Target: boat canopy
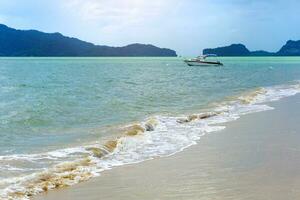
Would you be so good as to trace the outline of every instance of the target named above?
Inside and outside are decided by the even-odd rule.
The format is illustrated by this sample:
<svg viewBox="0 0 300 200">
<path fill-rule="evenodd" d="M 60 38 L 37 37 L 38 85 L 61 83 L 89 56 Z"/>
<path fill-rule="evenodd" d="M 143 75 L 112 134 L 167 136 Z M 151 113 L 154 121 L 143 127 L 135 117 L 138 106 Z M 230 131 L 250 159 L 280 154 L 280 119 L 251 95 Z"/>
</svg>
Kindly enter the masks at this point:
<svg viewBox="0 0 300 200">
<path fill-rule="evenodd" d="M 217 55 L 215 54 L 206 54 L 204 55 L 199 56 L 196 58 L 200 59 L 204 59 L 208 57 L 217 57 Z"/>
</svg>

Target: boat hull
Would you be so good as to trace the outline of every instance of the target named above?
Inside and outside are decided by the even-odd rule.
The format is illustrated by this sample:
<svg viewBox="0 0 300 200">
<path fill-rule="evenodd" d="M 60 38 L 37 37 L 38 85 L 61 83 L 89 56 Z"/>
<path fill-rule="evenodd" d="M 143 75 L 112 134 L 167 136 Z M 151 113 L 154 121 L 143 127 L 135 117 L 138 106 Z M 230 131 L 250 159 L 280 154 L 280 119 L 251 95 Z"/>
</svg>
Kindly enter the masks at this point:
<svg viewBox="0 0 300 200">
<path fill-rule="evenodd" d="M 185 61 L 186 64 L 190 66 L 204 66 L 202 67 L 209 66 L 222 66 L 223 64 L 219 62 L 202 61 Z"/>
</svg>

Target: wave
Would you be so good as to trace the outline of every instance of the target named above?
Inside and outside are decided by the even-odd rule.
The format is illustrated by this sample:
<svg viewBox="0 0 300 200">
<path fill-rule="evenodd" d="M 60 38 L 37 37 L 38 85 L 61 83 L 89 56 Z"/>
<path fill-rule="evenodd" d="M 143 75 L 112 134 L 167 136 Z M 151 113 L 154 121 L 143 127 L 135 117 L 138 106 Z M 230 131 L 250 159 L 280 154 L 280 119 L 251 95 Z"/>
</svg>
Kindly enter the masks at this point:
<svg viewBox="0 0 300 200">
<path fill-rule="evenodd" d="M 7 170 L 11 166 L 10 171 L 27 171 L 27 173 L 11 178 L 3 178 L 0 182 L 0 198 L 5 199 L 23 200 L 28 199 L 32 196 L 55 188 L 67 187 L 99 175 L 102 171 L 111 169 L 114 167 L 128 164 L 137 163 L 159 157 L 169 156 L 181 151 L 190 146 L 195 145 L 200 138 L 206 134 L 213 132 L 219 131 L 225 128 L 224 123 L 236 120 L 246 114 L 264 111 L 274 109 L 264 103 L 277 100 L 300 93 L 300 82 L 294 84 L 260 88 L 250 91 L 229 99 L 216 105 L 210 112 L 197 113 L 186 116 L 154 116 L 136 124 L 131 124 L 122 128 L 121 132 L 117 138 L 109 140 L 103 143 L 96 142 L 93 144 L 36 154 L 20 154 L 0 156 L 0 163 L 6 163 Z M 25 164 L 29 167 L 20 169 L 15 165 L 19 162 Z M 39 168 L 34 168 L 37 164 L 39 164 Z"/>
</svg>

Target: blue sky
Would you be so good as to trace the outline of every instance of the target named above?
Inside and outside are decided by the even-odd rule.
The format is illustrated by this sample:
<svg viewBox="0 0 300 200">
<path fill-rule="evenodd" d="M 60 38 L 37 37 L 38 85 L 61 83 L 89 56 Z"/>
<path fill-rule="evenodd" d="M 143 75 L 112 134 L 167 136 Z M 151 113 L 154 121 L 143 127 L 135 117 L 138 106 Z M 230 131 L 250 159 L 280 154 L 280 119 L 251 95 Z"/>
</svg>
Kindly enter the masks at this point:
<svg viewBox="0 0 300 200">
<path fill-rule="evenodd" d="M 243 43 L 251 50 L 257 50 L 262 49 L 276 52 L 288 39 L 300 40 L 300 1 L 294 0 L 172 0 L 48 0 L 0 0 L 0 22 L 12 27 L 20 29 L 36 29 L 47 32 L 60 32 L 65 35 L 75 37 L 101 45 L 121 46 L 132 43 L 150 43 L 162 47 L 168 47 L 177 51 L 179 55 L 196 55 L 201 53 L 203 48 L 227 45 L 233 43 Z"/>
</svg>

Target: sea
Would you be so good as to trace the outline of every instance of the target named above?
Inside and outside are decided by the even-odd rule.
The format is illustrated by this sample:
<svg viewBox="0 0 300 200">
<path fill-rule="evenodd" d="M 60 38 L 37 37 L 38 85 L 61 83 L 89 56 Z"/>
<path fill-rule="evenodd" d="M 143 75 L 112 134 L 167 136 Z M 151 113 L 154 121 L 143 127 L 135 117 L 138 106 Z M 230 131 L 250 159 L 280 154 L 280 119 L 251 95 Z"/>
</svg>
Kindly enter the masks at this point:
<svg viewBox="0 0 300 200">
<path fill-rule="evenodd" d="M 300 57 L 223 57 L 217 58 L 225 65 L 221 67 L 210 67 L 188 66 L 183 62 L 183 58 L 74 58 L 4 58 L 0 59 L 0 199 L 29 199 L 34 195 L 53 189 L 68 187 L 100 175 L 104 171 L 120 166 L 172 155 L 196 144 L 203 136 L 225 129 L 226 123 L 238 119 L 244 115 L 273 109 L 267 103 L 300 93 Z"/>
</svg>

